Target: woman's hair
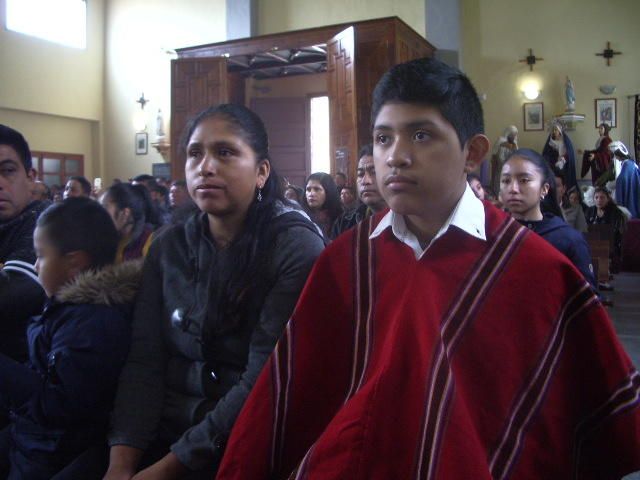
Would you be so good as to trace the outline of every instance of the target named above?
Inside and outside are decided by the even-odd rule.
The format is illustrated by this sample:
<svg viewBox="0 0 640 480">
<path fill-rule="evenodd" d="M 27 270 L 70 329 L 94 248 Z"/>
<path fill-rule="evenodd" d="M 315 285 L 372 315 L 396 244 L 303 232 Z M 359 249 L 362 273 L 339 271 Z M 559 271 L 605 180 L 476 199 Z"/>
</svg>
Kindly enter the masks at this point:
<svg viewBox="0 0 640 480">
<path fill-rule="evenodd" d="M 611 194 L 607 188 L 602 186 L 599 186 L 594 189 L 594 200 L 595 198 L 595 194 L 599 193 L 603 193 L 607 196 L 608 200 L 607 206 L 605 207 L 606 209 L 613 208 L 617 208 L 616 202 L 615 201 L 611 195 Z"/>
<path fill-rule="evenodd" d="M 226 326 L 236 326 L 241 323 L 246 313 L 247 301 L 260 285 L 265 283 L 266 264 L 270 259 L 270 252 L 274 245 L 274 231 L 270 227 L 277 211 L 277 204 L 288 204 L 283 195 L 282 183 L 272 163 L 270 173 L 261 191 L 261 201 L 257 201 L 257 193 L 249 207 L 242 230 L 234 240 L 234 248 L 239 252 L 238 257 L 227 273 L 226 294 L 220 296 L 219 317 Z M 220 118 L 232 125 L 235 131 L 254 152 L 256 162 L 267 161 L 271 162 L 266 129 L 260 117 L 244 106 L 235 104 L 222 104 L 205 109 L 194 117 L 186 126 L 181 142 L 181 146 L 185 152 L 190 139 L 198 125 L 209 118 Z"/>
<path fill-rule="evenodd" d="M 602 123 L 598 125 L 598 128 L 603 127 L 604 127 L 604 135 L 607 136 L 608 136 L 611 128 L 610 125 L 609 125 L 605 123 Z"/>
<path fill-rule="evenodd" d="M 338 217 L 341 213 L 341 206 L 337 189 L 335 182 L 329 174 L 322 172 L 318 172 L 310 175 L 305 182 L 305 193 L 303 196 L 303 207 L 307 213 L 311 211 L 306 198 L 306 187 L 311 180 L 319 182 L 325 191 L 325 202 L 320 209 L 327 211 L 332 220 Z"/>
<path fill-rule="evenodd" d="M 96 269 L 112 263 L 115 258 L 119 239 L 115 226 L 108 213 L 100 204 L 93 200 L 85 197 L 67 198 L 60 203 L 51 205 L 40 215 L 37 221 L 37 227 L 46 231 L 49 242 L 62 254 L 77 251 L 83 251 L 90 257 L 91 263 L 90 267 Z"/>
<path fill-rule="evenodd" d="M 129 208 L 131 212 L 134 230 L 148 222 L 152 224 L 156 213 L 149 194 L 146 188 L 142 185 L 133 185 L 126 183 L 113 184 L 104 192 L 104 200 L 114 203 L 118 210 Z"/>
<path fill-rule="evenodd" d="M 563 219 L 561 211 L 556 198 L 555 176 L 548 163 L 541 155 L 533 150 L 525 148 L 521 148 L 516 150 L 509 155 L 505 161 L 506 163 L 513 158 L 517 157 L 522 158 L 532 163 L 541 175 L 543 184 L 547 183 L 549 187 L 548 193 L 540 203 L 540 208 L 543 214 L 550 213 Z"/>
</svg>

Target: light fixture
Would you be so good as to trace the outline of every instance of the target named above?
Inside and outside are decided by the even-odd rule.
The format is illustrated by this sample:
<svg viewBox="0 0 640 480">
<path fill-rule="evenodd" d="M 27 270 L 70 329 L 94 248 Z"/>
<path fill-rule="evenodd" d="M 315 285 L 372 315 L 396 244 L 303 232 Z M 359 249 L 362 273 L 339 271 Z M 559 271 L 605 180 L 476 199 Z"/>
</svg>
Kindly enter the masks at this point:
<svg viewBox="0 0 640 480">
<path fill-rule="evenodd" d="M 538 86 L 537 85 L 533 83 L 528 83 L 523 89 L 523 94 L 527 100 L 533 100 L 537 99 L 540 95 L 540 91 Z"/>
</svg>

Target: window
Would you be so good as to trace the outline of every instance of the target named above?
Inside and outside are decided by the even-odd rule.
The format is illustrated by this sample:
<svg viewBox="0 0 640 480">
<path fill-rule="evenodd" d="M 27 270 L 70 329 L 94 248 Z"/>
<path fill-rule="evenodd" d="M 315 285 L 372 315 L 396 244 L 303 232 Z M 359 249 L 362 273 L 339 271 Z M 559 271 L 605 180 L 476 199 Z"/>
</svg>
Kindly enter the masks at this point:
<svg viewBox="0 0 640 480">
<path fill-rule="evenodd" d="M 32 151 L 32 163 L 37 173 L 37 179 L 42 181 L 49 186 L 64 186 L 69 176 L 82 176 L 84 173 L 84 155 Z"/>
<path fill-rule="evenodd" d="M 10 30 L 68 46 L 82 49 L 86 48 L 86 0 L 6 0 L 6 27 Z"/>
<path fill-rule="evenodd" d="M 330 159 L 330 140 L 329 117 L 329 96 L 310 97 L 310 140 L 311 150 L 310 148 L 311 169 L 311 173 L 320 172 L 330 173 L 331 164 Z"/>
</svg>

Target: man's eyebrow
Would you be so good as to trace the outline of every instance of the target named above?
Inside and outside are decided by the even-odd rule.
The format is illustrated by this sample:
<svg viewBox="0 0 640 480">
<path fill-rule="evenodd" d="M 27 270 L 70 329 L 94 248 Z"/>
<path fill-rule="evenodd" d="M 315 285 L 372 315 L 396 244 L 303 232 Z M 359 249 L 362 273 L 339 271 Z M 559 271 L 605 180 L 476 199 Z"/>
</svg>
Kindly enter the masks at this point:
<svg viewBox="0 0 640 480">
<path fill-rule="evenodd" d="M 0 167 L 3 166 L 5 166 L 7 164 L 20 165 L 20 163 L 10 158 L 7 159 L 1 160 L 0 161 Z"/>
<path fill-rule="evenodd" d="M 438 125 L 434 122 L 425 118 L 424 120 L 418 120 L 406 123 L 400 124 L 400 129 L 414 129 L 422 127 L 437 127 Z M 393 130 L 393 127 L 383 124 L 378 124 L 373 127 L 374 130 Z"/>
</svg>

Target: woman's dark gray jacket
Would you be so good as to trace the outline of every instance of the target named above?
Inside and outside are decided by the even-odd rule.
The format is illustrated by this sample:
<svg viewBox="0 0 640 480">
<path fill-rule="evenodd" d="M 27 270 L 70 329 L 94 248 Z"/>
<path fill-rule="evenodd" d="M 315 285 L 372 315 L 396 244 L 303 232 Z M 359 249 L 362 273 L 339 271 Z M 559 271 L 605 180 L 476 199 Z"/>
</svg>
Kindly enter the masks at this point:
<svg viewBox="0 0 640 480">
<path fill-rule="evenodd" d="M 145 262 L 142 287 L 135 307 L 131 351 L 120 379 L 108 445 L 126 445 L 146 450 L 157 440 L 171 444 L 171 449 L 182 463 L 194 471 L 215 466 L 221 457 L 225 441 L 242 406 L 289 319 L 309 273 L 324 244 L 315 226 L 301 212 L 282 207 L 270 227 L 276 232 L 273 248 L 266 251 L 266 275 L 258 280 L 259 293 L 252 296 L 244 321 L 239 327 L 230 326 L 217 312 L 220 296 L 227 286 L 229 270 L 237 264 L 239 252 L 232 246 L 218 251 L 210 239 L 206 214 L 193 215 L 185 224 L 172 227 L 154 241 Z"/>
</svg>

